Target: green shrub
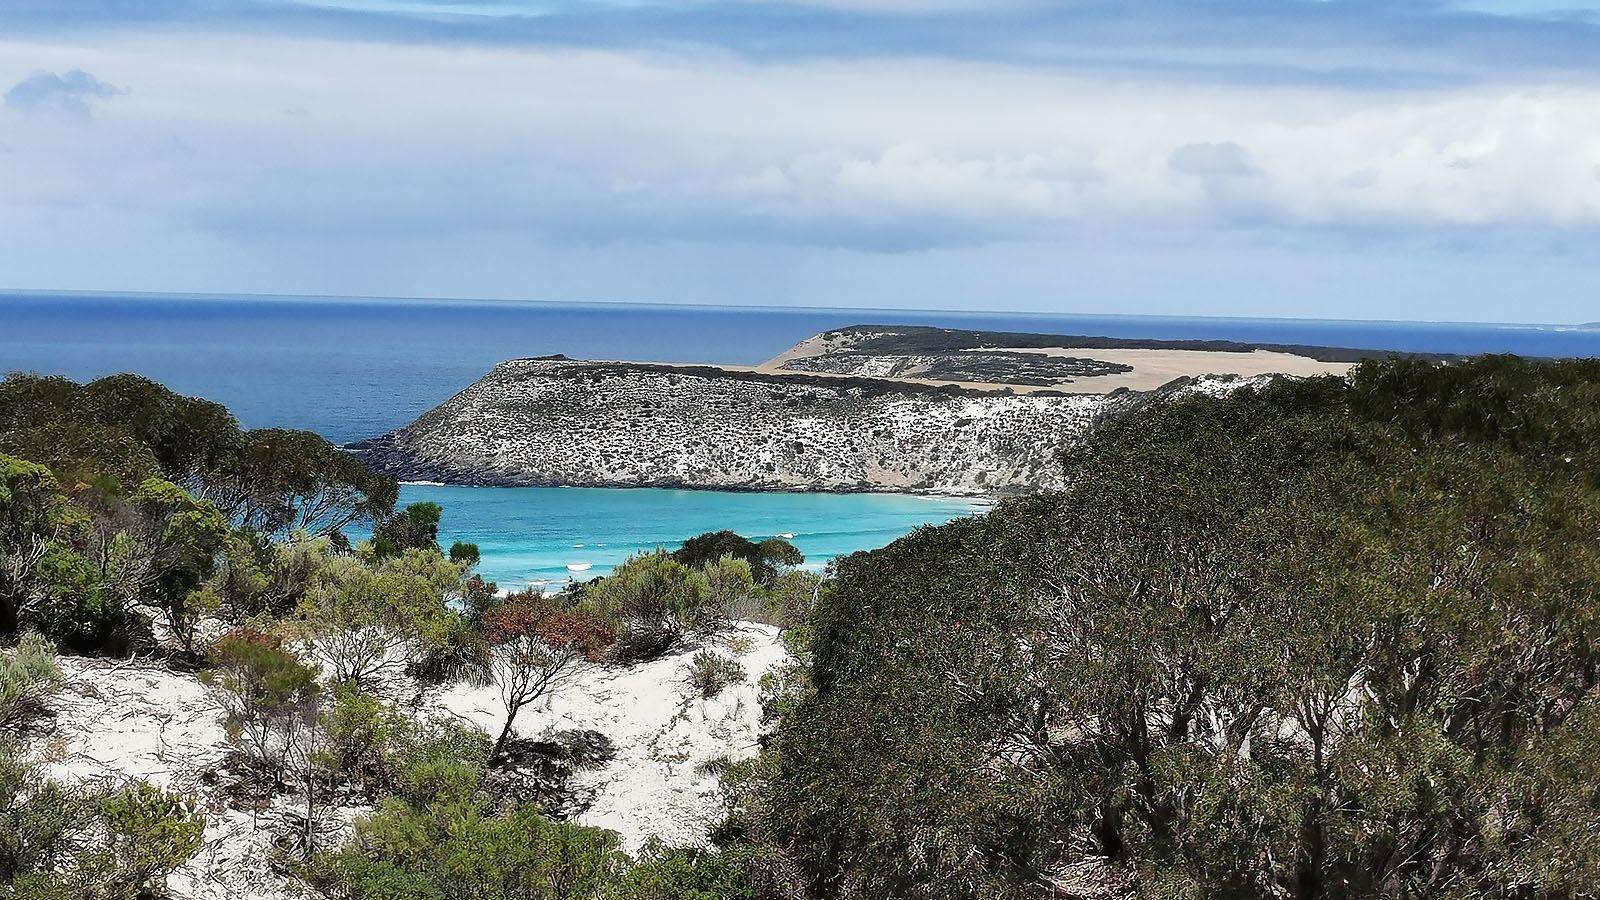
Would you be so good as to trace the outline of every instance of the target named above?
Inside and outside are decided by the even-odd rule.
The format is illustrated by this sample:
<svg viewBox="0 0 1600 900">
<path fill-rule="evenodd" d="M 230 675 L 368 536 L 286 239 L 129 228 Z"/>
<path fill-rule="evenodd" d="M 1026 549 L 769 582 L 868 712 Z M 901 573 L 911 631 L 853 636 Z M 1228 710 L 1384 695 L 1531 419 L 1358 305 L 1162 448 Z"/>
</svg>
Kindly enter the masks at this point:
<svg viewBox="0 0 1600 900">
<path fill-rule="evenodd" d="M 450 547 L 448 557 L 450 562 L 470 568 L 477 565 L 481 558 L 480 550 L 476 544 L 467 542 L 456 541 Z"/>
<path fill-rule="evenodd" d="M 420 808 L 398 798 L 390 798 L 370 817 L 357 823 L 355 836 L 342 848 L 317 854 L 299 871 L 310 884 L 329 895 L 359 900 L 402 898 L 471 898 L 475 900 L 584 900 L 595 897 L 627 865 L 613 832 L 547 821 L 532 804 L 525 804 L 503 816 L 490 815 L 480 804 L 443 798 Z"/>
<path fill-rule="evenodd" d="M 435 542 L 442 511 L 440 505 L 429 502 L 412 503 L 375 527 L 372 542 L 373 550 L 380 559 L 397 555 L 407 550 L 438 549 Z"/>
<path fill-rule="evenodd" d="M 990 515 L 921 530 L 881 550 L 845 558 L 814 612 L 812 685 L 769 743 L 766 816 L 821 898 L 1029 898 L 1041 895 L 1040 874 L 1104 864 L 1138 896 L 1153 898 L 1569 898 L 1591 895 L 1600 878 L 1600 780 L 1596 634 L 1600 632 L 1600 360 L 1535 363 L 1490 356 L 1438 367 L 1408 361 L 1362 364 L 1352 377 L 1285 381 L 1219 398 L 1156 399 L 1135 415 L 1105 423 L 1065 454 L 1066 490 L 1002 503 Z"/>
<path fill-rule="evenodd" d="M 696 654 L 690 663 L 688 678 L 693 689 L 703 698 L 710 698 L 720 693 L 727 685 L 746 679 L 746 673 L 737 661 L 727 656 L 707 650 Z"/>
<path fill-rule="evenodd" d="M 333 701 L 322 714 L 323 752 L 319 762 L 339 778 L 362 787 L 369 796 L 398 795 L 421 806 L 445 796 L 458 801 L 475 795 L 483 779 L 489 754 L 488 736 L 480 729 L 451 717 L 418 721 L 393 706 L 363 693 L 348 684 L 334 690 Z"/>
<path fill-rule="evenodd" d="M 690 538 L 671 554 L 674 560 L 692 569 L 699 570 L 729 555 L 748 564 L 756 583 L 765 587 L 771 586 L 784 568 L 796 566 L 804 562 L 804 558 L 794 546 L 783 539 L 771 538 L 755 543 L 731 531 L 724 530 L 703 534 Z"/>
<path fill-rule="evenodd" d="M 366 788 L 370 794 L 391 788 L 394 779 L 390 763 L 394 745 L 409 722 L 394 707 L 358 690 L 356 686 L 346 683 L 334 687 L 331 703 L 321 712 L 321 726 L 325 739 L 322 743 L 323 764 L 344 779 Z"/>
<path fill-rule="evenodd" d="M 67 869 L 71 862 L 73 849 L 80 844 L 93 825 L 95 808 L 93 800 L 81 789 L 68 787 L 44 778 L 36 766 L 24 759 L 15 744 L 0 741 L 0 885 L 33 876 L 49 876 Z"/>
<path fill-rule="evenodd" d="M 62 676 L 57 664 L 54 644 L 37 633 L 31 632 L 24 636 L 15 649 L 0 656 L 0 727 L 12 729 L 38 708 L 43 699 L 59 685 Z"/>
<path fill-rule="evenodd" d="M 214 642 L 209 655 L 213 668 L 202 674 L 202 680 L 212 688 L 225 712 L 224 726 L 229 739 L 274 787 L 282 787 L 286 761 L 301 735 L 317 724 L 319 687 L 316 670 L 285 649 L 280 638 L 256 630 L 240 628 L 226 634 Z"/>
<path fill-rule="evenodd" d="M 585 588 L 580 605 L 582 609 L 616 625 L 615 656 L 619 662 L 627 663 L 659 657 L 675 644 L 685 629 L 700 627 L 711 593 L 705 574 L 676 561 L 662 550 L 629 558 L 610 576 L 595 580 Z"/>
<path fill-rule="evenodd" d="M 735 854 L 695 848 L 683 849 L 669 848 L 653 840 L 642 849 L 637 861 L 602 892 L 602 900 L 756 900 L 756 892 L 750 878 L 746 861 Z"/>
<path fill-rule="evenodd" d="M 138 897 L 165 883 L 167 876 L 192 857 L 202 846 L 206 820 L 194 798 L 156 788 L 144 781 L 135 781 L 108 794 L 99 801 L 99 812 L 103 822 L 103 844 L 89 855 L 96 868 L 93 879 L 103 885 L 124 885 L 127 898 Z"/>
<path fill-rule="evenodd" d="M 0 745 L 0 897 L 88 900 L 140 900 L 165 895 L 166 878 L 202 846 L 205 820 L 194 799 L 135 781 L 116 787 L 67 786 L 43 777 L 36 767 L 23 760 L 12 745 Z"/>
</svg>

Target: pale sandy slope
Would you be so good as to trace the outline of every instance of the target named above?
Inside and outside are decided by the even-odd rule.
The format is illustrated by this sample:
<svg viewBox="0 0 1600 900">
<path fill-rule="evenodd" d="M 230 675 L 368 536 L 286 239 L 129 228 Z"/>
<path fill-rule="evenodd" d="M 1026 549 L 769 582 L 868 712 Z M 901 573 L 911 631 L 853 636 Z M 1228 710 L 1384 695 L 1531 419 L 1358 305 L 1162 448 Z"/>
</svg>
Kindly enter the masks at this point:
<svg viewBox="0 0 1600 900">
<path fill-rule="evenodd" d="M 743 623 L 719 637 L 713 649 L 738 659 L 747 677 L 710 699 L 701 698 L 687 683 L 693 651 L 688 649 L 631 667 L 607 667 L 589 672 L 580 682 L 517 716 L 517 733 L 534 736 L 570 729 L 594 729 L 610 737 L 617 745 L 618 757 L 606 768 L 578 775 L 574 786 L 594 793 L 594 804 L 577 822 L 618 831 L 628 852 L 634 852 L 653 836 L 673 845 L 700 845 L 719 812 L 720 792 L 718 777 L 697 772 L 700 764 L 720 759 L 741 759 L 755 756 L 760 732 L 759 679 L 788 659 L 774 627 Z M 447 691 L 438 701 L 442 708 L 497 733 L 504 714 L 497 689 L 462 686 Z"/>
<path fill-rule="evenodd" d="M 1152 390 L 1182 376 L 1233 375 L 1248 377 L 1272 374 L 1307 376 L 1328 374 L 1343 375 L 1349 372 L 1353 364 L 1346 362 L 1324 362 L 1298 355 L 1262 350 L 1240 352 L 1151 349 L 1017 348 L 1010 352 L 1025 352 L 1064 357 L 1086 358 L 1133 366 L 1132 372 L 1079 378 L 1069 383 L 1057 385 L 1054 389 L 1070 392 L 1097 393 L 1126 388 L 1139 391 Z M 1009 348 L 993 348 L 1006 353 Z"/>
<path fill-rule="evenodd" d="M 1129 365 L 1134 368 L 1128 373 L 1083 377 L 1050 386 L 1009 385 L 1017 393 L 1047 390 L 1075 393 L 1105 393 L 1121 388 L 1139 391 L 1154 390 L 1180 377 L 1198 377 L 1208 375 L 1234 375 L 1249 377 L 1273 374 L 1308 376 L 1327 374 L 1344 375 L 1353 367 L 1351 363 L 1324 362 L 1300 355 L 1262 350 L 1244 352 L 1156 349 L 1111 349 L 1060 347 L 1048 348 L 1024 348 L 986 347 L 974 352 L 1014 352 L 1097 360 Z M 793 360 L 824 355 L 847 346 L 855 341 L 829 340 L 822 334 L 807 339 L 752 369 L 767 374 L 798 374 L 782 368 L 784 364 Z M 999 389 L 1008 385 L 962 382 L 961 386 L 982 389 Z M 896 378 L 890 380 L 915 382 L 923 379 Z"/>
<path fill-rule="evenodd" d="M 742 623 L 720 637 L 716 650 L 737 658 L 748 676 L 709 700 L 699 697 L 686 682 L 695 647 L 686 647 L 653 662 L 627 667 L 604 667 L 587 672 L 548 703 L 522 711 L 517 734 L 537 738 L 562 728 L 595 729 L 615 741 L 619 754 L 608 766 L 579 775 L 578 786 L 594 800 L 580 822 L 618 831 L 627 850 L 635 851 L 653 836 L 677 845 L 702 844 L 720 809 L 719 780 L 696 769 L 700 762 L 754 756 L 760 731 L 758 679 L 788 659 L 774 627 Z M 215 698 L 194 677 L 157 666 L 65 657 L 61 661 L 66 684 L 49 702 L 54 716 L 35 730 L 27 749 L 53 777 L 71 782 L 138 777 L 199 795 L 209 818 L 203 851 L 169 881 L 177 900 L 281 900 L 293 887 L 267 864 L 275 842 L 283 833 L 292 802 L 286 799 L 257 814 L 232 809 L 202 775 L 221 765 L 229 752 Z M 496 689 L 451 688 L 429 702 L 432 711 L 458 715 L 496 732 L 504 714 Z M 355 818 L 370 810 L 354 807 L 332 811 L 323 840 L 339 841 Z"/>
</svg>

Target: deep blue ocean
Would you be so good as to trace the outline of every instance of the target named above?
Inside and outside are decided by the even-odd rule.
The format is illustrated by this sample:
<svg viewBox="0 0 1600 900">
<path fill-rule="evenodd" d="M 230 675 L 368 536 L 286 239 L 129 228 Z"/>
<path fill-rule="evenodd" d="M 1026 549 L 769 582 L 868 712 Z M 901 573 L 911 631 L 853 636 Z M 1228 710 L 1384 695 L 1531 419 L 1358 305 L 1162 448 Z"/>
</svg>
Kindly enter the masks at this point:
<svg viewBox="0 0 1600 900">
<path fill-rule="evenodd" d="M 932 311 L 744 308 L 534 302 L 172 296 L 0 292 L 0 372 L 29 371 L 83 380 L 119 372 L 137 372 L 179 391 L 224 403 L 246 427 L 309 428 L 338 443 L 374 436 L 405 424 L 466 386 L 502 359 L 560 353 L 573 357 L 737 364 L 759 363 L 814 333 L 851 324 L 901 324 L 1158 339 L 1211 339 L 1457 353 L 1509 352 L 1535 356 L 1600 356 L 1600 329 L 1579 326 L 939 312 Z M 567 565 L 592 564 L 582 577 L 600 574 L 627 554 L 725 526 L 755 538 L 790 532 L 812 565 L 841 553 L 880 546 L 916 527 L 975 511 L 969 502 L 892 496 L 752 494 L 651 490 L 470 488 L 411 485 L 403 489 L 402 502 L 431 499 L 445 506 L 442 537 L 476 541 L 484 552 L 483 574 L 508 586 L 567 577 Z"/>
</svg>

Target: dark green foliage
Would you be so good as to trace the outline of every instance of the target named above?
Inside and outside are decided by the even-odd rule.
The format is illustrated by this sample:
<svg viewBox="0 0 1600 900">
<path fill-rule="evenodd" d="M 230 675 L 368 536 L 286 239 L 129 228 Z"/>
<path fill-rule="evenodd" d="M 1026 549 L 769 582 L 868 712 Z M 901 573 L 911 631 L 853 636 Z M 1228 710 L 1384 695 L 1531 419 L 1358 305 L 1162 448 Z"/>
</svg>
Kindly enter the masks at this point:
<svg viewBox="0 0 1600 900">
<path fill-rule="evenodd" d="M 373 548 L 379 557 L 393 556 L 410 549 L 437 548 L 436 542 L 438 527 L 442 512 L 440 505 L 430 502 L 420 502 L 409 505 L 403 510 L 377 525 L 374 531 Z"/>
<path fill-rule="evenodd" d="M 586 900 L 593 897 L 626 865 L 613 832 L 549 822 L 527 803 L 504 815 L 493 815 L 472 784 L 462 781 L 460 764 L 441 760 L 431 768 L 442 776 L 429 785 L 433 792 L 418 788 L 409 799 L 390 797 L 372 816 L 358 823 L 355 837 L 344 848 L 315 855 L 301 870 L 308 883 L 330 896 L 358 900 L 390 900 L 394 898 L 470 898 L 477 900 Z"/>
<path fill-rule="evenodd" d="M 398 484 L 392 479 L 369 472 L 359 459 L 309 432 L 280 429 L 261 429 L 243 434 L 243 447 L 237 462 L 228 468 L 215 494 L 232 519 L 244 527 L 267 535 L 285 535 L 301 529 L 315 535 L 333 535 L 352 523 L 379 522 L 392 509 L 398 494 Z"/>
<path fill-rule="evenodd" d="M 448 557 L 452 563 L 469 567 L 476 566 L 480 560 L 480 552 L 477 544 L 457 541 L 450 546 Z"/>
<path fill-rule="evenodd" d="M 717 852 L 700 849 L 674 849 L 653 842 L 644 848 L 639 857 L 601 896 L 606 900 L 757 900 L 758 895 L 751 876 L 752 862 L 744 852 Z M 772 893 L 762 893 L 761 897 L 779 896 Z"/>
<path fill-rule="evenodd" d="M 756 582 L 766 587 L 771 586 L 782 568 L 797 566 L 804 562 L 804 558 L 794 546 L 779 538 L 770 538 L 757 543 L 749 540 L 731 531 L 726 530 L 702 534 L 686 540 L 680 548 L 670 554 L 673 560 L 692 569 L 700 569 L 728 554 L 749 564 Z"/>
<path fill-rule="evenodd" d="M 813 692 L 783 718 L 763 790 L 781 840 L 805 868 L 817 897 L 1041 897 L 1062 870 L 1086 860 L 1105 859 L 1141 896 L 1432 897 L 1560 898 L 1590 896 L 1600 867 L 1600 771 L 1591 761 L 1600 739 L 1600 606 L 1600 363 L 1541 364 L 1491 357 L 1438 368 L 1407 361 L 1362 364 L 1351 383 L 1320 378 L 1160 404 L 1103 428 L 1064 456 L 1071 486 L 1065 493 L 1004 503 L 987 517 L 921 531 L 881 551 L 845 559 L 815 614 Z"/>
<path fill-rule="evenodd" d="M 113 375 L 80 385 L 64 379 L 13 373 L 0 382 L 0 451 L 44 464 L 74 494 L 76 485 L 98 486 L 112 494 L 156 476 L 212 501 L 235 524 L 267 534 L 286 534 L 298 528 L 329 535 L 354 522 L 377 522 L 391 510 L 398 492 L 395 480 L 370 473 L 359 461 L 313 433 L 278 429 L 243 431 L 223 407 L 206 400 L 181 396 L 156 383 L 134 375 Z"/>
<path fill-rule="evenodd" d="M 148 380 L 129 375 L 112 376 L 81 385 L 62 379 L 13 374 L 0 382 L 0 639 L 13 639 L 23 628 L 34 627 L 72 653 L 120 655 L 154 648 L 151 616 L 163 617 L 180 655 L 197 661 L 196 632 L 206 616 L 292 610 L 306 588 L 304 535 L 282 548 L 271 540 L 304 531 L 330 538 L 322 546 L 347 545 L 338 529 L 357 522 L 381 520 L 391 510 L 398 490 L 394 480 L 370 473 L 356 458 L 311 433 L 279 430 L 242 431 L 222 406 L 178 395 Z"/>
</svg>

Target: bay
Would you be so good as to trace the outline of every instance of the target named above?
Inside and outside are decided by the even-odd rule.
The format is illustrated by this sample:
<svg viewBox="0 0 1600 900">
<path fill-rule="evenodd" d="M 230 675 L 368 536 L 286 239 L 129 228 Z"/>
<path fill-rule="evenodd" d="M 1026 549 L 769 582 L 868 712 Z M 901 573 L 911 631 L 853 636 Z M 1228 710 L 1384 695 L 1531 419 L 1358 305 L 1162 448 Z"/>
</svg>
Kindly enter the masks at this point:
<svg viewBox="0 0 1600 900">
<path fill-rule="evenodd" d="M 443 508 L 439 542 L 446 547 L 456 539 L 477 544 L 483 557 L 478 570 L 483 577 L 513 591 L 530 586 L 554 590 L 571 579 L 584 580 L 606 574 L 626 557 L 658 548 L 675 550 L 686 537 L 727 528 L 755 541 L 781 535 L 806 556 L 804 568 L 818 572 L 833 557 L 884 546 L 918 527 L 981 512 L 988 504 L 974 499 L 881 494 L 822 494 L 764 493 L 628 488 L 517 488 L 403 484 L 399 503 L 435 502 Z M 352 540 L 368 538 L 368 532 L 351 530 Z"/>
</svg>

